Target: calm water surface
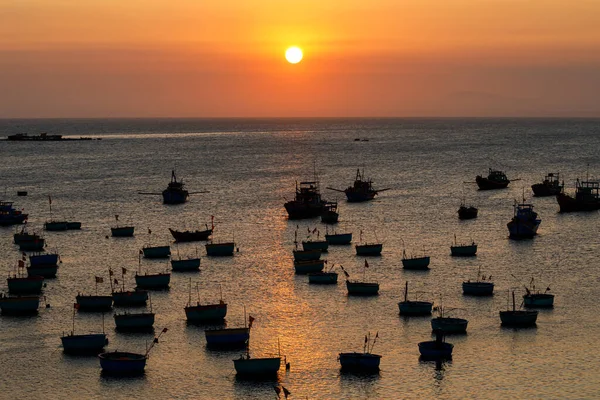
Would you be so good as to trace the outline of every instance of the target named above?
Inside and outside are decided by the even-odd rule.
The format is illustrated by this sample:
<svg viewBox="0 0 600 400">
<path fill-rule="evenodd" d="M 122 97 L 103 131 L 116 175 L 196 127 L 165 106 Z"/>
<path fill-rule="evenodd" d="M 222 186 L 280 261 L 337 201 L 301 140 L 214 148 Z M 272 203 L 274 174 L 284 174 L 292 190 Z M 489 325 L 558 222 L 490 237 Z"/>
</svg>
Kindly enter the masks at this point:
<svg viewBox="0 0 600 400">
<path fill-rule="evenodd" d="M 570 192 L 576 178 L 599 174 L 600 120 L 426 120 L 0 120 L 0 136 L 22 132 L 102 137 L 101 141 L 50 143 L 0 142 L 2 195 L 30 214 L 29 226 L 39 230 L 49 216 L 48 195 L 52 196 L 53 216 L 83 222 L 82 231 L 47 232 L 48 248 L 58 250 L 63 261 L 56 279 L 49 281 L 44 293 L 51 307 L 30 318 L 0 317 L 0 370 L 3 376 L 0 397 L 23 398 L 126 398 L 275 399 L 274 381 L 250 382 L 236 378 L 232 362 L 241 352 L 207 350 L 202 327 L 187 326 L 183 309 L 187 301 L 189 280 L 199 283 L 201 301 L 218 301 L 220 284 L 229 308 L 227 326 L 242 325 L 245 311 L 255 318 L 249 349 L 255 357 L 278 352 L 278 341 L 292 368 L 279 371 L 279 381 L 298 399 L 494 398 L 596 398 L 600 396 L 600 358 L 595 356 L 600 336 L 600 322 L 595 305 L 600 295 L 598 213 L 559 214 L 555 198 L 532 199 L 542 221 L 537 238 L 527 241 L 509 241 L 506 224 L 512 216 L 513 200 L 531 196 L 530 186 L 550 171 L 560 171 Z M 202 254 L 201 273 L 173 273 L 170 290 L 151 294 L 157 329 L 170 328 L 151 354 L 144 377 L 112 380 L 101 376 L 98 359 L 63 356 L 60 335 L 71 330 L 73 303 L 78 292 L 94 292 L 94 276 L 106 277 L 98 292 L 109 293 L 108 269 L 127 268 L 126 285 L 131 288 L 141 246 L 172 243 L 168 228 L 195 228 L 208 223 L 214 214 L 216 240 L 235 240 L 239 250 L 233 258 L 206 258 L 203 243 L 172 246 L 182 257 Z M 325 198 L 340 200 L 340 221 L 336 230 L 352 232 L 357 243 L 361 229 L 365 240 L 384 242 L 382 257 L 370 258 L 367 279 L 380 282 L 380 295 L 372 298 L 348 298 L 342 278 L 337 286 L 309 286 L 305 276 L 294 276 L 291 255 L 296 228 L 303 239 L 308 229 L 326 230 L 319 220 L 288 221 L 282 204 L 293 197 L 295 181 L 312 178 L 315 165 Z M 397 315 L 405 281 L 410 281 L 410 295 L 459 308 L 458 315 L 469 319 L 468 335 L 448 338 L 455 345 L 453 361 L 440 364 L 419 361 L 417 342 L 430 339 L 430 318 L 405 318 Z M 532 275 L 542 287 L 549 285 L 556 296 L 554 309 L 541 311 L 536 328 L 515 330 L 500 327 L 498 312 L 507 307 L 508 291 L 515 288 L 519 299 Z M 337 353 L 362 349 L 364 334 L 380 332 L 374 351 L 383 355 L 380 374 L 366 377 L 340 374 Z M 371 203 L 349 204 L 326 186 L 342 189 L 351 184 L 357 167 L 363 167 L 377 187 L 391 187 Z M 210 191 L 192 195 L 188 204 L 166 207 L 159 196 L 138 195 L 140 191 L 160 192 L 166 185 L 173 167 L 191 191 Z M 106 314 L 105 326 L 110 342 L 108 350 L 143 351 L 154 335 L 115 333 L 112 314 Z M 478 299 L 462 297 L 461 281 L 476 277 L 478 267 L 493 277 L 497 290 L 492 298 Z M 507 190 L 479 192 L 471 181 L 490 167 L 504 169 L 513 181 Z M 349 246 L 331 248 L 325 258 L 359 278 L 365 261 Z M 0 228 L 1 269 L 8 273 L 20 256 L 12 240 L 13 228 Z M 425 274 L 401 270 L 403 241 L 408 252 L 431 255 L 431 270 Z M 479 254 L 473 259 L 451 259 L 449 249 L 455 234 L 459 241 L 477 241 Z M 106 238 L 116 215 L 137 227 L 135 238 Z M 77 333 L 102 330 L 101 315 L 80 313 L 75 319 Z M 479 219 L 459 222 L 456 213 L 462 197 L 479 207 Z M 141 270 L 157 272 L 168 267 L 165 261 L 141 260 Z M 28 196 L 16 198 L 16 190 L 28 190 Z"/>
</svg>

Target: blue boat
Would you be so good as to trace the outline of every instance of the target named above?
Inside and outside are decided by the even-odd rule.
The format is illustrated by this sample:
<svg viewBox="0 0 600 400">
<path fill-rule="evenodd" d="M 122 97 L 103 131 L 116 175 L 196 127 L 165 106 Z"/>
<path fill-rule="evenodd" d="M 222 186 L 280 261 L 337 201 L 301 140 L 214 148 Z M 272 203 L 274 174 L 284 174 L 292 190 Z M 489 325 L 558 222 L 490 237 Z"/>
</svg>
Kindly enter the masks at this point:
<svg viewBox="0 0 600 400">
<path fill-rule="evenodd" d="M 156 246 L 154 247 L 143 247 L 142 250 L 144 257 L 153 259 L 158 258 L 167 258 L 171 255 L 170 246 Z"/>
<path fill-rule="evenodd" d="M 233 256 L 235 245 L 233 242 L 217 243 L 212 242 L 205 245 L 207 256 Z"/>
<path fill-rule="evenodd" d="M 142 290 L 136 289 L 137 290 L 127 291 L 122 290 L 120 291 L 113 291 L 112 294 L 113 302 L 114 306 L 141 306 L 145 305 L 148 299 L 148 293 L 146 290 Z"/>
<path fill-rule="evenodd" d="M 449 359 L 452 357 L 453 345 L 444 341 L 444 334 L 440 331 L 436 331 L 436 340 L 432 341 L 425 341 L 418 344 L 419 351 L 422 359 L 427 360 L 438 360 Z"/>
<path fill-rule="evenodd" d="M 200 258 L 193 258 L 187 259 L 171 260 L 172 270 L 176 272 L 194 271 L 198 271 L 200 268 Z"/>
<path fill-rule="evenodd" d="M 509 237 L 514 239 L 533 238 L 537 233 L 541 220 L 533 209 L 533 204 L 526 204 L 524 198 L 522 203 L 519 204 L 515 203 L 513 207 L 514 209 L 514 215 L 511 221 L 507 225 L 509 232 Z"/>
<path fill-rule="evenodd" d="M 155 319 L 155 314 L 151 312 L 144 312 L 142 313 L 132 313 L 114 314 L 114 318 L 117 330 L 152 330 Z"/>
<path fill-rule="evenodd" d="M 367 244 L 355 245 L 356 253 L 356 255 L 361 256 L 377 256 L 381 255 L 383 245 L 381 244 L 376 244 L 372 243 L 374 244 Z"/>
<path fill-rule="evenodd" d="M 206 341 L 208 346 L 223 347 L 243 347 L 250 338 L 250 327 L 244 327 L 242 328 L 235 328 L 213 329 L 205 330 Z"/>
<path fill-rule="evenodd" d="M 76 302 L 78 306 L 78 310 L 83 311 L 93 311 L 95 312 L 108 311 L 112 308 L 113 300 L 112 295 L 88 295 L 78 294 L 76 297 Z"/>
<path fill-rule="evenodd" d="M 319 272 L 323 270 L 324 266 L 325 260 L 315 260 L 313 261 L 294 261 L 294 268 L 296 274 L 306 274 Z"/>
<path fill-rule="evenodd" d="M 295 262 L 296 261 L 312 261 L 319 260 L 321 256 L 321 251 L 319 250 L 293 250 L 293 254 Z"/>
<path fill-rule="evenodd" d="M 65 353 L 74 354 L 97 354 L 103 351 L 104 347 L 109 343 L 105 333 L 89 334 L 85 334 L 75 335 L 72 331 L 70 334 L 61 337 L 62 346 Z"/>
<path fill-rule="evenodd" d="M 37 314 L 40 300 L 39 296 L 7 296 L 3 294 L 0 294 L 0 309 L 3 315 L 24 315 Z"/>
<path fill-rule="evenodd" d="M 32 267 L 52 265 L 58 265 L 59 259 L 59 255 L 55 253 L 47 253 L 43 254 L 41 253 L 37 253 L 39 254 L 29 255 L 30 266 Z"/>
<path fill-rule="evenodd" d="M 134 235 L 134 231 L 135 227 L 131 226 L 117 227 L 119 226 L 115 227 L 111 227 L 111 236 L 114 237 L 133 237 Z"/>
<path fill-rule="evenodd" d="M 24 223 L 28 219 L 28 214 L 24 214 L 23 212 L 18 210 L 14 208 L 12 202 L 0 201 L 0 226 L 7 226 Z"/>
<path fill-rule="evenodd" d="M 372 350 L 378 337 L 378 332 L 375 337 L 375 338 L 371 340 L 370 333 L 365 338 L 364 346 L 362 353 L 355 352 L 339 353 L 338 358 L 342 371 L 357 372 L 375 372 L 379 371 L 380 361 L 383 356 L 372 353 Z"/>
<path fill-rule="evenodd" d="M 424 301 L 408 300 L 408 280 L 405 285 L 405 292 L 404 301 L 398 303 L 400 315 L 419 316 L 426 315 L 430 315 L 432 311 L 433 304 L 432 302 Z"/>
<path fill-rule="evenodd" d="M 135 279 L 137 288 L 144 289 L 165 289 L 169 287 L 171 275 L 170 273 L 159 273 L 155 274 L 144 274 L 146 275 L 136 274 Z"/>
<path fill-rule="evenodd" d="M 339 234 L 335 233 L 333 234 L 326 234 L 325 237 L 326 241 L 331 245 L 347 245 L 351 243 L 352 239 L 352 233 L 341 233 Z"/>
<path fill-rule="evenodd" d="M 275 357 L 251 358 L 248 353 L 243 355 L 238 359 L 233 360 L 235 370 L 237 374 L 241 376 L 258 377 L 265 377 L 276 376 L 281 366 L 281 357 Z"/>
<path fill-rule="evenodd" d="M 58 267 L 57 265 L 38 265 L 36 266 L 31 266 L 26 268 L 29 277 L 36 276 L 41 276 L 47 279 L 55 278 L 57 273 Z"/>
<path fill-rule="evenodd" d="M 102 373 L 110 375 L 121 376 L 140 375 L 144 373 L 147 359 L 147 355 L 135 353 L 114 351 L 116 352 L 112 352 L 102 353 L 98 355 L 100 362 Z"/>
<path fill-rule="evenodd" d="M 15 276 L 7 278 L 8 287 L 10 294 L 37 294 L 41 293 L 44 281 L 44 277 L 42 276 L 36 275 L 24 277 L 15 275 Z"/>
</svg>

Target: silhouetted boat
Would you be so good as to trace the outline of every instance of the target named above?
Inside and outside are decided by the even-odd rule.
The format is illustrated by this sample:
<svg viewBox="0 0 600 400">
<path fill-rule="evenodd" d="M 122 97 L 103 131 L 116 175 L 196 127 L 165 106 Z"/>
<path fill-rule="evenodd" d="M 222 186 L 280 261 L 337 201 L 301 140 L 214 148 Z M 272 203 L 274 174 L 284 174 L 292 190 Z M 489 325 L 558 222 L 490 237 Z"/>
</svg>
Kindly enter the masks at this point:
<svg viewBox="0 0 600 400">
<path fill-rule="evenodd" d="M 148 291 L 139 289 L 125 291 L 125 275 L 127 271 L 126 269 L 122 267 L 121 289 L 115 288 L 119 283 L 117 279 L 113 277 L 113 273 L 111 269 L 109 269 L 109 274 L 112 280 L 111 283 L 111 290 L 114 306 L 144 306 L 148 299 Z"/>
<path fill-rule="evenodd" d="M 41 276 L 47 279 L 51 278 L 55 278 L 58 270 L 58 265 L 37 265 L 35 266 L 31 266 L 27 267 L 27 272 L 28 276 Z"/>
<path fill-rule="evenodd" d="M 592 211 L 600 209 L 600 182 L 585 180 L 587 181 L 581 181 L 577 178 L 576 185 L 576 192 L 574 197 L 571 196 L 563 192 L 557 194 L 556 197 L 561 212 Z"/>
<path fill-rule="evenodd" d="M 451 246 L 451 255 L 458 257 L 466 257 L 475 256 L 477 252 L 477 245 L 473 240 L 471 244 L 458 244 L 456 240 L 456 235 L 454 245 Z"/>
<path fill-rule="evenodd" d="M 369 372 L 375 372 L 379 371 L 380 361 L 383 356 L 372 353 L 372 350 L 378 337 L 378 332 L 373 340 L 370 339 L 370 332 L 365 338 L 364 346 L 362 353 L 355 352 L 339 353 L 338 358 L 342 371 Z"/>
<path fill-rule="evenodd" d="M 439 331 L 444 334 L 462 334 L 466 333 L 467 328 L 468 324 L 468 320 L 464 319 L 465 318 L 449 317 L 447 314 L 453 310 L 451 309 L 447 309 L 441 305 L 437 309 L 438 313 L 437 317 L 432 319 L 431 322 L 432 331 L 434 332 Z"/>
<path fill-rule="evenodd" d="M 521 327 L 532 326 L 536 324 L 537 317 L 538 315 L 538 311 L 530 310 L 517 310 L 516 308 L 514 290 L 512 293 L 512 301 L 513 305 L 512 310 L 508 309 L 508 310 L 499 312 L 502 325 Z"/>
<path fill-rule="evenodd" d="M 134 236 L 134 231 L 135 227 L 133 226 L 119 226 L 118 221 L 119 216 L 115 214 L 116 226 L 110 228 L 111 230 L 111 236 L 114 237 L 130 237 Z"/>
<path fill-rule="evenodd" d="M 63 231 L 68 230 L 68 222 L 66 221 L 46 221 L 44 225 L 44 229 L 47 231 Z"/>
<path fill-rule="evenodd" d="M 541 222 L 541 220 L 533 209 L 533 204 L 525 204 L 525 199 L 523 199 L 523 203 L 515 203 L 513 207 L 514 209 L 514 215 L 511 221 L 507 225 L 509 232 L 509 236 L 514 239 L 533 238 L 537 233 L 538 228 Z"/>
<path fill-rule="evenodd" d="M 403 250 L 403 255 L 402 259 L 403 269 L 410 270 L 428 270 L 430 262 L 430 257 L 425 255 L 425 250 L 423 250 L 423 257 L 413 256 L 408 257 L 404 248 Z"/>
<path fill-rule="evenodd" d="M 44 277 L 39 275 L 25 276 L 23 272 L 25 265 L 23 260 L 19 260 L 18 265 L 18 270 L 14 275 L 7 278 L 9 293 L 14 294 L 39 294 L 42 290 L 44 282 Z"/>
<path fill-rule="evenodd" d="M 449 359 L 452 357 L 453 345 L 444 341 L 444 336 L 443 332 L 437 330 L 435 331 L 436 339 L 433 341 L 425 341 L 418 344 L 419 351 L 423 359 L 428 360 Z"/>
<path fill-rule="evenodd" d="M 332 234 L 326 233 L 325 238 L 327 242 L 331 245 L 347 245 L 351 243 L 352 239 L 352 233 L 335 233 L 335 232 Z"/>
<path fill-rule="evenodd" d="M 196 283 L 196 288 L 198 299 L 197 303 L 194 305 L 191 301 L 191 278 L 190 283 L 188 304 L 184 308 L 186 316 L 188 322 L 195 323 L 201 323 L 213 321 L 221 321 L 226 317 L 227 311 L 227 304 L 222 300 L 222 294 L 219 303 L 213 304 L 200 304 L 198 285 Z"/>
<path fill-rule="evenodd" d="M 39 254 L 30 255 L 29 257 L 30 265 L 27 269 L 28 276 L 35 276 L 37 275 L 42 276 L 45 278 L 54 278 L 57 274 L 59 258 L 59 255 L 55 253 L 37 253 Z"/>
<path fill-rule="evenodd" d="M 339 218 L 339 214 L 337 210 L 338 204 L 337 202 L 325 202 L 321 216 L 321 222 L 328 224 L 333 224 L 338 223 Z"/>
<path fill-rule="evenodd" d="M 458 210 L 458 218 L 462 220 L 473 219 L 477 218 L 478 213 L 478 209 L 476 207 L 472 206 L 468 206 L 463 203 L 462 202 Z"/>
<path fill-rule="evenodd" d="M 156 246 L 152 247 L 148 246 L 150 247 L 143 247 L 142 250 L 143 254 L 145 258 L 167 258 L 171 255 L 170 246 Z"/>
<path fill-rule="evenodd" d="M 376 256 L 381 255 L 382 249 L 383 244 L 369 243 L 365 243 L 363 244 L 359 244 L 355 245 L 356 255 L 361 256 Z"/>
<path fill-rule="evenodd" d="M 235 247 L 235 242 L 228 242 L 218 243 L 212 242 L 205 245 L 207 256 L 233 256 L 234 251 Z"/>
<path fill-rule="evenodd" d="M 481 269 L 479 266 L 477 277 L 475 281 L 468 280 L 463 282 L 462 285 L 463 294 L 467 295 L 478 296 L 493 296 L 494 284 L 491 280 L 491 276 L 487 277 L 487 282 L 485 276 L 481 275 Z"/>
<path fill-rule="evenodd" d="M 400 315 L 418 316 L 425 315 L 430 315 L 432 310 L 433 304 L 432 302 L 424 301 L 412 300 L 408 300 L 408 281 L 406 281 L 405 286 L 404 301 L 398 303 Z"/>
<path fill-rule="evenodd" d="M 67 223 L 67 230 L 77 230 L 81 229 L 81 222 L 77 222 L 69 221 Z"/>
<path fill-rule="evenodd" d="M 144 373 L 144 371 L 150 350 L 153 348 L 154 344 L 158 343 L 160 338 L 163 333 L 167 332 L 167 328 L 164 328 L 156 339 L 155 338 L 145 354 L 126 352 L 118 352 L 120 351 L 102 353 L 98 355 L 102 371 L 104 374 L 120 376 L 140 375 Z"/>
<path fill-rule="evenodd" d="M 112 296 L 108 295 L 90 295 L 78 294 L 76 297 L 76 301 L 79 306 L 78 310 L 85 311 L 109 311 L 112 307 Z"/>
<path fill-rule="evenodd" d="M 104 331 L 104 315 L 102 315 L 102 319 L 103 333 L 87 334 L 75 334 L 75 314 L 79 304 L 75 304 L 73 312 L 73 325 L 72 330 L 69 335 L 64 335 L 60 338 L 63 346 L 63 351 L 66 353 L 79 355 L 82 354 L 97 354 L 101 352 L 108 343 L 108 340 Z"/>
<path fill-rule="evenodd" d="M 169 230 L 176 242 L 185 242 L 200 241 L 204 241 L 208 240 L 214 229 L 209 229 L 208 226 L 206 230 L 186 231 L 177 231 L 169 228 Z"/>
<path fill-rule="evenodd" d="M 326 201 L 322 199 L 319 189 L 319 184 L 316 180 L 314 181 L 300 182 L 300 186 L 296 181 L 295 199 L 291 201 L 286 202 L 284 206 L 288 214 L 288 219 L 302 219 L 318 217 L 322 214 Z"/>
<path fill-rule="evenodd" d="M 115 325 L 118 330 L 152 330 L 155 319 L 155 315 L 153 312 L 131 313 L 127 313 L 120 314 L 114 314 Z"/>
<path fill-rule="evenodd" d="M 366 282 L 366 268 L 368 268 L 368 263 L 365 259 L 365 265 L 363 269 L 363 281 L 353 280 L 355 281 L 350 280 L 350 276 L 342 266 L 341 268 L 347 279 L 346 282 L 347 291 L 348 295 L 369 296 L 378 295 L 379 287 L 379 283 L 375 282 Z"/>
<path fill-rule="evenodd" d="M 181 179 L 181 181 L 177 181 L 176 175 L 174 170 L 172 170 L 171 182 L 169 183 L 167 188 L 162 192 L 163 200 L 163 204 L 180 204 L 184 203 L 188 200 L 189 196 L 189 192 L 184 188 L 185 185 Z"/>
<path fill-rule="evenodd" d="M 151 274 L 147 273 L 143 275 L 140 273 L 136 273 L 135 278 L 137 288 L 142 289 L 156 290 L 157 289 L 166 289 L 169 287 L 171 275 L 170 273 L 159 273 Z"/>
<path fill-rule="evenodd" d="M 18 210 L 13 207 L 13 202 L 0 201 L 0 226 L 7 226 L 24 223 L 28 219 L 28 214 L 24 214 L 22 211 Z"/>
<path fill-rule="evenodd" d="M 551 287 L 547 287 L 544 293 L 535 288 L 534 278 L 532 277 L 530 282 L 529 287 L 525 286 L 526 293 L 523 297 L 523 303 L 525 307 L 534 308 L 552 308 L 554 303 L 554 295 L 549 293 Z"/>
<path fill-rule="evenodd" d="M 240 358 L 233 360 L 235 370 L 238 375 L 254 377 L 265 377 L 277 375 L 281 365 L 281 356 L 273 357 L 261 357 L 257 358 L 255 357 L 251 358 L 248 351 L 246 354 L 240 356 Z"/>
<path fill-rule="evenodd" d="M 337 272 L 333 272 L 334 266 L 333 264 L 332 267 L 327 271 L 313 272 L 308 274 L 309 283 L 316 284 L 337 284 L 338 276 Z"/>
<path fill-rule="evenodd" d="M 357 169 L 355 180 L 352 187 L 350 186 L 344 190 L 337 189 L 328 187 L 327 189 L 345 193 L 348 202 L 362 202 L 371 200 L 379 193 L 384 191 L 389 190 L 389 188 L 377 190 L 373 188 L 371 179 L 367 180 L 364 175 L 364 169 L 362 173 L 361 173 L 360 169 Z"/>
<path fill-rule="evenodd" d="M 558 194 L 562 192 L 564 188 L 564 182 L 561 184 L 559 181 L 559 173 L 548 173 L 545 177 L 542 183 L 538 183 L 531 186 L 534 196 L 539 197 L 553 196 Z"/>
<path fill-rule="evenodd" d="M 40 296 L 9 296 L 0 293 L 0 309 L 4 315 L 24 315 L 37 314 L 39 306 Z"/>
<path fill-rule="evenodd" d="M 200 269 L 200 258 L 192 258 L 188 259 L 171 260 L 172 270 L 176 272 L 197 271 Z"/>
<path fill-rule="evenodd" d="M 306 274 L 319 272 L 323 270 L 324 266 L 325 260 L 308 260 L 306 261 L 294 261 L 294 268 L 296 274 Z"/>
<path fill-rule="evenodd" d="M 506 175 L 503 171 L 495 170 L 489 167 L 489 172 L 487 178 L 479 175 L 476 178 L 476 182 L 480 190 L 489 190 L 506 188 L 510 182 Z"/>
<path fill-rule="evenodd" d="M 329 243 L 325 240 L 321 240 L 317 238 L 317 240 L 310 239 L 303 241 L 302 242 L 302 246 L 304 251 L 317 250 L 321 252 L 327 252 L 328 250 Z"/>
<path fill-rule="evenodd" d="M 319 260 L 321 255 L 321 251 L 319 250 L 293 250 L 293 254 L 295 262 L 296 261 L 312 261 Z"/>
<path fill-rule="evenodd" d="M 44 248 L 46 243 L 45 244 L 45 239 L 40 237 L 30 241 L 21 241 L 19 245 L 19 250 L 22 251 L 43 251 Z"/>
<path fill-rule="evenodd" d="M 205 337 L 208 346 L 219 347 L 240 347 L 245 346 L 250 337 L 250 331 L 252 324 L 253 318 L 250 316 L 250 323 L 247 327 L 235 328 L 209 329 L 205 330 Z"/>
</svg>

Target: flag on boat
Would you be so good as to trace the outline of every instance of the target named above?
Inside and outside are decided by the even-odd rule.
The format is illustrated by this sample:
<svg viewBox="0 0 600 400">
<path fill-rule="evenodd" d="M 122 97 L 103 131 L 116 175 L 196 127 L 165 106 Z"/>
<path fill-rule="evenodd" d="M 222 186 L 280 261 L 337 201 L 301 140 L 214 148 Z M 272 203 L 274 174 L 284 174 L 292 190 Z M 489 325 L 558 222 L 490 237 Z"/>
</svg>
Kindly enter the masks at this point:
<svg viewBox="0 0 600 400">
<path fill-rule="evenodd" d="M 117 220 L 118 222 L 119 215 L 115 215 L 116 222 Z"/>
<path fill-rule="evenodd" d="M 24 268 L 25 266 L 24 260 L 20 260 L 18 261 L 18 265 L 20 268 Z"/>
<path fill-rule="evenodd" d="M 115 283 L 113 284 L 118 285 L 118 281 L 115 277 L 114 282 Z"/>
<path fill-rule="evenodd" d="M 74 303 L 74 309 L 78 310 L 80 306 L 78 303 Z"/>
<path fill-rule="evenodd" d="M 278 386 L 274 386 L 274 389 L 278 396 L 278 399 L 281 392 L 281 390 Z"/>
<path fill-rule="evenodd" d="M 287 400 L 288 396 L 292 393 L 289 390 L 282 386 L 282 389 L 285 397 Z"/>
<path fill-rule="evenodd" d="M 127 273 L 127 272 L 126 268 L 122 267 L 122 273 L 123 275 Z"/>
<path fill-rule="evenodd" d="M 249 316 L 248 320 L 249 322 L 249 326 L 247 327 L 251 328 L 254 320 L 255 320 L 255 318 L 251 316 Z"/>
<path fill-rule="evenodd" d="M 152 232 L 150 228 L 148 228 L 148 233 L 151 234 Z"/>
<path fill-rule="evenodd" d="M 52 204 L 52 200 L 50 195 L 48 195 L 49 202 L 50 206 Z"/>
<path fill-rule="evenodd" d="M 109 276 L 113 276 L 113 272 L 112 269 L 109 269 Z"/>
<path fill-rule="evenodd" d="M 166 333 L 168 330 L 169 329 L 165 327 L 164 329 L 163 327 L 162 333 Z"/>
<path fill-rule="evenodd" d="M 96 275 L 95 279 L 96 283 L 103 283 L 103 277 L 97 277 Z"/>
<path fill-rule="evenodd" d="M 365 258 L 365 268 L 369 268 L 369 265 L 367 260 Z"/>
<path fill-rule="evenodd" d="M 365 337 L 365 345 L 368 341 L 368 338 L 366 334 Z"/>
</svg>

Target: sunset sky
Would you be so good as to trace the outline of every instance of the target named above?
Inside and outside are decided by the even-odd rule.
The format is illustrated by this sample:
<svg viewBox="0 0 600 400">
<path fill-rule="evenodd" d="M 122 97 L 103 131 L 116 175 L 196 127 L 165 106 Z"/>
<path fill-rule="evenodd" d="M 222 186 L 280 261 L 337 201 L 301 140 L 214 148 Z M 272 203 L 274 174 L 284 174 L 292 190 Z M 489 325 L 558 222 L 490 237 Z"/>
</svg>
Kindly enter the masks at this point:
<svg viewBox="0 0 600 400">
<path fill-rule="evenodd" d="M 600 116 L 600 1 L 596 0 L 305 0 L 299 1 L 285 0 L 1 0 L 0 5 L 0 117 L 181 117 L 390 116 Z M 305 58 L 295 66 L 285 61 L 285 49 L 294 44 L 303 49 Z"/>
</svg>

